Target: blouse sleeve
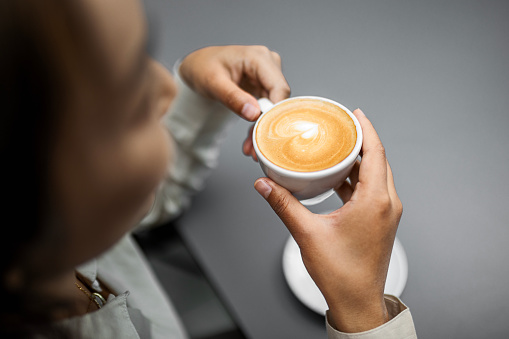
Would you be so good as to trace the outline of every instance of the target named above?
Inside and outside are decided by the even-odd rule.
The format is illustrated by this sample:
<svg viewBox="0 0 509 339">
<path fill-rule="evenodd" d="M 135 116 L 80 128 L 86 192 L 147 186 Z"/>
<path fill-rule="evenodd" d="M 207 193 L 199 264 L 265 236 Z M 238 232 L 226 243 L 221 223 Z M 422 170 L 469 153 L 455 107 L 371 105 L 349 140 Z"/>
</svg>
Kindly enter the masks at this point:
<svg viewBox="0 0 509 339">
<path fill-rule="evenodd" d="M 189 206 L 192 195 L 201 190 L 210 172 L 217 164 L 221 143 L 225 136 L 227 129 L 239 118 L 219 102 L 208 99 L 196 93 L 180 78 L 177 65 L 174 69 L 174 76 L 177 83 L 178 93 L 164 121 L 173 139 L 173 156 L 172 163 L 169 167 L 166 178 L 157 191 L 155 201 L 150 211 L 140 223 L 140 228 L 145 228 L 162 224 L 178 216 L 183 210 Z"/>
<path fill-rule="evenodd" d="M 390 295 L 385 295 L 385 303 L 391 320 L 380 326 L 368 331 L 357 333 L 347 333 L 341 332 L 333 328 L 329 323 L 327 314 L 326 321 L 328 339 L 410 339 L 417 339 L 417 337 L 413 321 L 410 311 L 397 297 Z"/>
</svg>

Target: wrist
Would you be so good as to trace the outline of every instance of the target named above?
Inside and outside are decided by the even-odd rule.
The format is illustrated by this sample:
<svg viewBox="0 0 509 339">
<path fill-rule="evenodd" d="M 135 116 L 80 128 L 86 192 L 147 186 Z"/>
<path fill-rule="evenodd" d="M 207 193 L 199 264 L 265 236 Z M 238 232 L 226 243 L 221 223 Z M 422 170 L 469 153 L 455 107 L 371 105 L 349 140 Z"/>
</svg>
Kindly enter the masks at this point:
<svg viewBox="0 0 509 339">
<path fill-rule="evenodd" d="M 390 320 L 389 315 L 383 296 L 375 302 L 365 303 L 360 303 L 348 305 L 347 303 L 339 303 L 336 305 L 329 305 L 329 309 L 327 313 L 327 317 L 330 325 L 337 330 L 346 333 L 355 333 L 367 331 L 380 326 Z"/>
</svg>

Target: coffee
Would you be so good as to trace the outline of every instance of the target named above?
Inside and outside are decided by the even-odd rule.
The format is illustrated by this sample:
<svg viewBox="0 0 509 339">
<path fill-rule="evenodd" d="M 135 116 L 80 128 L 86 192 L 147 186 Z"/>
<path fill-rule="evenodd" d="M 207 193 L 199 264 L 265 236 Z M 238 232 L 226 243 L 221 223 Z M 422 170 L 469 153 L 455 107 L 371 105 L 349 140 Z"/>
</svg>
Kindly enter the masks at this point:
<svg viewBox="0 0 509 339">
<path fill-rule="evenodd" d="M 353 120 L 343 109 L 329 102 L 311 98 L 289 100 L 276 106 L 262 116 L 258 124 L 255 137 L 260 151 L 269 161 L 282 168 L 299 172 L 310 172 L 323 170 L 338 164 L 350 154 L 354 148 L 357 138 L 356 128 Z"/>
</svg>

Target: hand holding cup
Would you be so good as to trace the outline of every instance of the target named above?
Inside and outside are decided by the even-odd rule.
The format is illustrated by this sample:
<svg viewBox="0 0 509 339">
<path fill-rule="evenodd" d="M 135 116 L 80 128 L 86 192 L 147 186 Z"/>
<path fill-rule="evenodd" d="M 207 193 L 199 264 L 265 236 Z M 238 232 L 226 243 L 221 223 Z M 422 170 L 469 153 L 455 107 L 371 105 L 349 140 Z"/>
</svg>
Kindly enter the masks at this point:
<svg viewBox="0 0 509 339">
<path fill-rule="evenodd" d="M 363 132 L 362 161 L 356 161 L 347 181 L 336 190 L 344 204 L 341 208 L 327 215 L 314 214 L 302 205 L 289 191 L 267 178 L 258 179 L 255 183 L 255 188 L 267 201 L 289 230 L 300 248 L 303 261 L 309 273 L 324 296 L 329 307 L 328 319 L 332 326 L 343 332 L 362 332 L 376 327 L 389 320 L 384 300 L 384 288 L 392 249 L 397 229 L 402 212 L 402 205 L 396 192 L 391 169 L 386 158 L 383 146 L 373 126 L 360 110 L 355 110 L 354 114 L 362 126 Z"/>
</svg>

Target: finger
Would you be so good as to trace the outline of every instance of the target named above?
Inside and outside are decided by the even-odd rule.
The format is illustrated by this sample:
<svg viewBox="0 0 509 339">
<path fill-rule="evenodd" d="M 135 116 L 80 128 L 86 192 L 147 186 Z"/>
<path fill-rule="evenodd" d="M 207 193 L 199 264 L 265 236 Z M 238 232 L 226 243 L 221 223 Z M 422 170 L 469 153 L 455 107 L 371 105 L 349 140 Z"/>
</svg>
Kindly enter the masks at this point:
<svg viewBox="0 0 509 339">
<path fill-rule="evenodd" d="M 283 100 L 288 98 L 291 94 L 291 90 L 289 85 L 286 80 L 282 72 L 282 59 L 280 55 L 276 52 L 271 51 L 271 55 L 280 73 L 279 78 L 281 82 L 278 86 L 268 89 L 270 93 L 268 93 L 268 98 L 272 100 L 272 102 L 276 103 Z"/>
<path fill-rule="evenodd" d="M 254 185 L 255 189 L 265 198 L 274 211 L 284 223 L 297 242 L 299 242 L 298 238 L 304 233 L 308 233 L 307 228 L 314 224 L 311 220 L 312 213 L 301 204 L 289 191 L 267 178 L 261 178 L 256 181 Z"/>
<path fill-rule="evenodd" d="M 271 52 L 271 56 L 275 63 L 281 68 L 282 64 L 282 59 L 278 52 L 272 51 Z"/>
<path fill-rule="evenodd" d="M 385 150 L 376 131 L 371 123 L 360 109 L 357 109 L 353 112 L 361 124 L 363 136 L 362 157 L 358 180 L 366 184 L 365 186 L 370 190 L 379 191 L 386 193 L 387 191 L 387 162 L 385 154 Z"/>
<path fill-rule="evenodd" d="M 253 140 L 253 135 L 254 127 L 255 125 L 253 124 L 249 130 L 248 133 L 248 138 L 250 141 L 250 150 L 251 156 L 255 162 L 258 162 L 258 158 L 256 153 L 255 150 Z"/>
<path fill-rule="evenodd" d="M 353 194 L 354 190 L 351 184 L 347 181 L 345 181 L 339 188 L 335 189 L 338 195 L 344 204 L 346 204 L 351 198 Z"/>
<path fill-rule="evenodd" d="M 359 173 L 361 162 L 358 160 L 356 160 L 350 173 L 348 178 L 349 178 L 351 186 L 354 190 L 359 180 Z"/>
<path fill-rule="evenodd" d="M 224 73 L 221 72 L 216 74 L 210 81 L 210 91 L 212 96 L 216 98 L 232 111 L 248 121 L 255 121 L 260 114 L 260 108 L 255 97 L 250 94 L 239 87 L 226 72 Z"/>
<path fill-rule="evenodd" d="M 249 129 L 247 135 L 247 136 L 243 144 L 243 151 L 244 155 L 252 157 L 254 161 L 258 162 L 258 159 L 255 152 L 253 144 L 252 136 L 254 128 L 253 124 Z"/>
<path fill-rule="evenodd" d="M 356 160 L 348 177 L 347 181 L 344 182 L 339 188 L 335 189 L 340 198 L 344 204 L 352 199 L 352 195 L 354 194 L 359 179 L 360 161 Z"/>
<path fill-rule="evenodd" d="M 258 162 L 258 158 L 256 152 L 254 151 L 254 147 L 251 152 L 251 156 L 254 161 L 257 162 Z"/>
<path fill-rule="evenodd" d="M 243 145 L 243 154 L 246 156 L 251 156 L 255 162 L 258 162 L 258 160 L 252 141 L 252 139 L 248 137 L 244 142 Z"/>
<path fill-rule="evenodd" d="M 249 156 L 253 147 L 252 136 L 254 125 L 252 125 L 248 130 L 248 132 L 245 140 L 243 144 L 243 151 L 244 155 Z"/>
<path fill-rule="evenodd" d="M 247 77 L 243 74 L 243 76 L 241 80 L 237 83 L 240 88 L 246 92 L 250 94 L 256 98 L 260 98 L 264 96 L 265 91 L 260 85 L 258 81 Z"/>
<path fill-rule="evenodd" d="M 389 193 L 391 197 L 397 197 L 397 194 L 394 181 L 393 174 L 391 167 L 388 161 L 387 162 L 387 182 Z"/>
<path fill-rule="evenodd" d="M 389 194 L 391 201 L 393 209 L 395 212 L 398 218 L 401 218 L 401 216 L 403 212 L 403 206 L 401 201 L 398 195 L 397 194 L 394 182 L 392 170 L 390 165 L 387 161 L 388 182 Z"/>
<path fill-rule="evenodd" d="M 250 156 L 252 151 L 253 147 L 252 139 L 248 137 L 244 141 L 242 149 L 244 155 L 249 156 Z"/>
<path fill-rule="evenodd" d="M 261 76 L 260 79 L 262 85 L 268 93 L 268 97 L 273 103 L 277 103 L 288 98 L 291 94 L 291 90 L 282 73 L 280 69 L 276 69 L 280 72 L 273 75 L 273 79 L 269 79 L 265 76 Z"/>
<path fill-rule="evenodd" d="M 262 57 L 258 55 L 256 59 L 250 60 L 250 64 L 246 68 L 246 75 L 252 79 L 256 79 L 264 90 L 269 94 L 268 97 L 272 102 L 276 103 L 289 97 L 291 90 L 282 72 L 280 58 L 279 60 L 273 55 L 278 54 L 270 51 Z"/>
<path fill-rule="evenodd" d="M 267 90 L 263 89 L 261 89 L 260 94 L 261 92 L 260 97 L 261 98 L 269 98 L 270 96 L 269 92 Z"/>
</svg>

